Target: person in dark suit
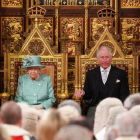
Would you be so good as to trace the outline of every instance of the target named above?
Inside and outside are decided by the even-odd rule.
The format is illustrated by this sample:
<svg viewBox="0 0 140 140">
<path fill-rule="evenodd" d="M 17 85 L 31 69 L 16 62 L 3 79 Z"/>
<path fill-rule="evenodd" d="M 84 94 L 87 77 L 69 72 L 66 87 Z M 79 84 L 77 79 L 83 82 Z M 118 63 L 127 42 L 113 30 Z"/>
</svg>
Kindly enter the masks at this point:
<svg viewBox="0 0 140 140">
<path fill-rule="evenodd" d="M 88 100 L 92 99 L 92 100 L 87 113 L 87 117 L 94 123 L 94 116 L 96 108 L 96 107 L 99 103 L 99 102 L 108 97 L 115 97 L 119 99 L 123 102 L 125 99 L 129 94 L 128 80 L 126 76 L 126 72 L 125 71 L 115 67 L 111 65 L 112 58 L 112 54 L 110 49 L 108 47 L 104 46 L 100 47 L 97 53 L 97 58 L 100 65 L 100 66 L 92 70 L 89 70 L 86 75 L 86 78 L 83 90 L 79 90 L 73 95 L 80 98 L 82 95 L 84 100 Z"/>
</svg>

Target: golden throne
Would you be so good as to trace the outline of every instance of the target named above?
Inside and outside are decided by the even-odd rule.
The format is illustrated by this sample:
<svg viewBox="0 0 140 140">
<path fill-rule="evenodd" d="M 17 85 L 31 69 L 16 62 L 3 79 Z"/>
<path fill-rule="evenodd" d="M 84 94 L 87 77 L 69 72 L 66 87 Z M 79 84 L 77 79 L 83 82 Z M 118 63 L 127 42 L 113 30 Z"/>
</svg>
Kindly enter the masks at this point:
<svg viewBox="0 0 140 140">
<path fill-rule="evenodd" d="M 7 66 L 8 72 L 5 79 L 6 80 L 8 84 L 6 86 L 8 94 L 10 94 L 10 99 L 13 100 L 15 96 L 18 84 L 18 77 L 26 73 L 26 69 L 21 69 L 23 63 L 24 56 L 36 55 L 41 56 L 41 64 L 46 66 L 45 68 L 41 70 L 41 73 L 51 76 L 54 92 L 55 97 L 59 100 L 58 98 L 61 93 L 62 82 L 61 77 L 63 76 L 62 72 L 63 70 L 62 64 L 64 60 L 62 60 L 62 54 L 58 54 L 56 48 L 55 50 L 55 46 L 52 46 L 52 39 L 51 41 L 48 35 L 48 31 L 45 32 L 44 29 L 43 25 L 39 25 L 39 21 L 38 20 L 39 18 L 43 18 L 46 11 L 44 8 L 40 7 L 38 3 L 36 3 L 36 5 L 30 8 L 29 7 L 28 13 L 29 17 L 35 19 L 32 21 L 32 25 L 29 25 L 29 29 L 30 29 L 29 33 L 25 31 L 24 35 L 26 38 L 24 42 L 21 47 L 15 49 L 20 50 L 18 51 L 14 51 L 11 53 L 6 53 L 6 57 L 5 61 Z M 7 93 L 6 95 L 5 93 L 1 95 L 2 100 L 2 104 L 8 100 L 7 97 Z M 66 66 L 68 62 L 65 62 Z"/>
<path fill-rule="evenodd" d="M 95 37 L 96 41 L 92 41 L 88 44 L 90 44 L 90 48 L 85 49 L 86 55 L 81 55 L 80 54 L 79 59 L 74 59 L 77 61 L 74 63 L 79 63 L 79 67 L 75 74 L 75 79 L 78 79 L 75 84 L 75 92 L 79 89 L 83 89 L 85 80 L 86 74 L 89 69 L 93 69 L 98 66 L 99 66 L 99 64 L 96 57 L 97 50 L 98 50 L 100 46 L 107 46 L 111 49 L 113 56 L 112 65 L 120 68 L 126 71 L 127 76 L 128 78 L 129 88 L 130 94 L 138 92 L 139 77 L 138 74 L 138 58 L 139 56 L 137 52 L 138 51 L 134 45 L 132 48 L 126 48 L 126 50 L 122 43 L 119 39 L 119 35 L 114 32 L 113 28 L 109 28 L 109 22 L 113 20 L 114 20 L 115 11 L 109 7 L 107 5 L 106 7 L 98 11 L 98 18 L 102 21 L 103 25 L 104 26 L 100 28 L 100 34 L 97 34 L 93 37 Z M 74 96 L 73 99 L 77 100 L 75 101 L 82 100 Z"/>
</svg>

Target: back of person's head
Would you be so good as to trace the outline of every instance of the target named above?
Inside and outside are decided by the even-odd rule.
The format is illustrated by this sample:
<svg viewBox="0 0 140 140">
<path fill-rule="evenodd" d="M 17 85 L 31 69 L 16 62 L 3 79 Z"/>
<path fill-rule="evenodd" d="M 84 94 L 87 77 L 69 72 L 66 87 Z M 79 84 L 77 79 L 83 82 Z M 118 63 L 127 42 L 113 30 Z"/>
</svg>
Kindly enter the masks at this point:
<svg viewBox="0 0 140 140">
<path fill-rule="evenodd" d="M 116 107 L 111 107 L 109 110 L 109 114 L 106 125 L 106 129 L 107 129 L 112 126 L 114 125 L 116 116 L 119 114 L 123 112 L 124 112 L 128 111 L 122 106 L 114 106 Z"/>
<path fill-rule="evenodd" d="M 140 105 L 140 93 L 134 93 L 136 94 L 132 94 L 127 97 L 124 102 L 124 107 L 129 110 L 134 106 L 136 105 Z"/>
<path fill-rule="evenodd" d="M 106 130 L 105 137 L 104 136 L 105 140 L 115 140 L 117 137 L 116 131 L 114 127 L 115 126 L 112 126 L 110 127 Z"/>
<path fill-rule="evenodd" d="M 1 123 L 0 125 L 0 140 L 11 140 L 11 138 L 8 134 L 6 130 L 2 125 Z"/>
<path fill-rule="evenodd" d="M 105 127 L 107 122 L 107 119 L 109 115 L 109 109 L 112 107 L 119 106 L 123 106 L 122 101 L 117 98 L 107 98 L 103 100 L 98 104 L 98 105 L 96 109 L 95 116 L 94 131 L 94 135 L 95 135 Z"/>
<path fill-rule="evenodd" d="M 51 108 L 47 110 L 46 110 L 40 120 L 37 127 L 37 139 L 40 140 L 52 140 L 52 139 L 59 129 L 67 123 L 63 120 L 63 119 L 61 115 L 56 109 L 52 108 Z"/>
<path fill-rule="evenodd" d="M 72 120 L 69 120 L 71 121 L 67 124 L 70 125 L 78 125 L 88 129 L 88 130 L 93 132 L 93 127 L 89 120 L 85 117 L 81 116 L 76 118 Z"/>
<path fill-rule="evenodd" d="M 80 126 L 74 125 L 68 125 L 66 126 L 61 128 L 55 136 L 53 140 L 92 140 L 91 136 L 89 135 L 89 131 L 85 128 Z"/>
<path fill-rule="evenodd" d="M 15 125 L 21 120 L 21 111 L 20 107 L 16 104 L 17 103 L 13 101 L 9 101 L 5 103 L 1 106 L 0 114 L 2 123 L 6 124 L 10 124 Z"/>
<path fill-rule="evenodd" d="M 125 112 L 120 114 L 116 117 L 115 121 L 115 125 L 117 132 L 118 130 L 118 135 L 121 136 L 138 136 L 139 130 L 139 122 L 137 116 L 133 113 L 129 112 Z"/>
<path fill-rule="evenodd" d="M 58 108 L 69 105 L 75 107 L 81 115 L 81 107 L 80 106 L 76 101 L 72 100 L 66 100 L 62 102 L 58 105 Z"/>
<path fill-rule="evenodd" d="M 66 106 L 64 106 L 57 109 L 57 110 L 61 115 L 67 124 L 70 120 L 71 120 L 79 116 L 80 116 L 80 114 L 76 108 L 72 106 L 68 105 Z"/>
</svg>

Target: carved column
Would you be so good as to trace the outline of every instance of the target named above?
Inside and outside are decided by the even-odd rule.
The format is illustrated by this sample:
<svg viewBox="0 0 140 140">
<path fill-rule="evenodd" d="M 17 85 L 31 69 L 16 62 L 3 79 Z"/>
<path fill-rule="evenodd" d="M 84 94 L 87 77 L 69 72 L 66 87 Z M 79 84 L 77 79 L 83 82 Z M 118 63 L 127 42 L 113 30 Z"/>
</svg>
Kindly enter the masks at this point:
<svg viewBox="0 0 140 140">
<path fill-rule="evenodd" d="M 139 42 L 134 41 L 134 43 L 132 39 L 128 42 L 133 42 L 132 49 L 133 57 L 133 82 L 132 93 L 137 93 L 139 90 L 139 51 L 138 47 L 140 43 L 140 39 L 139 41 L 138 39 Z"/>
<path fill-rule="evenodd" d="M 132 46 L 133 60 L 133 83 L 132 92 L 135 93 L 139 91 L 139 47 L 138 46 L 140 45 L 139 34 L 139 28 L 137 27 L 135 27 L 134 34 L 133 33 L 133 38 L 129 40 L 129 42 L 134 44 Z"/>
<path fill-rule="evenodd" d="M 58 12 L 59 6 L 59 2 L 56 0 L 55 3 L 55 45 L 58 49 Z"/>
<path fill-rule="evenodd" d="M 61 78 L 61 84 L 62 82 L 61 87 L 61 93 L 62 94 L 58 95 L 61 100 L 62 101 L 68 98 L 69 97 L 68 92 L 68 50 L 67 45 L 70 40 L 69 37 L 61 37 L 63 38 L 59 38 L 60 43 L 61 45 L 62 59 L 62 68 L 61 73 L 62 71 Z"/>
<path fill-rule="evenodd" d="M 81 39 L 76 39 L 72 41 L 75 43 L 75 93 L 77 90 L 81 90 L 82 85 L 81 82 L 81 64 L 80 60 L 81 54 L 81 49 L 83 44 L 83 40 Z M 81 107 L 81 103 L 82 97 L 78 98 L 80 97 L 77 97 L 73 96 L 72 99 L 76 101 Z"/>
<path fill-rule="evenodd" d="M 83 44 L 83 40 L 82 39 L 78 40 L 73 40 L 73 41 L 75 44 L 75 93 L 76 91 L 81 89 L 81 63 L 80 63 L 81 49 Z"/>
<path fill-rule="evenodd" d="M 28 14 L 29 2 L 29 0 L 26 0 L 26 32 L 28 32 L 28 27 L 29 23 Z"/>
<path fill-rule="evenodd" d="M 116 12 L 115 17 L 115 34 L 119 33 L 118 32 L 118 0 L 115 0 L 115 14 Z"/>
<path fill-rule="evenodd" d="M 89 5 L 88 4 L 88 0 L 85 0 L 85 51 L 87 47 L 88 49 L 88 9 Z"/>
</svg>

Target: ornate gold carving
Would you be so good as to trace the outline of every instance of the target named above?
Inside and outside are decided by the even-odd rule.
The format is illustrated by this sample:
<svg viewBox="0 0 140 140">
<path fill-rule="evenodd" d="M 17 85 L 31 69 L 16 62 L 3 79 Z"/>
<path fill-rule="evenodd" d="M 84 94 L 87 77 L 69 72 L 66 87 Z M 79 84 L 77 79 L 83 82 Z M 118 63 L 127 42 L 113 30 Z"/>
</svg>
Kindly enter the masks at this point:
<svg viewBox="0 0 140 140">
<path fill-rule="evenodd" d="M 6 102 L 9 100 L 7 99 L 11 96 L 6 92 L 4 92 L 0 94 L 0 97 L 2 101 L 1 105 L 2 105 Z"/>
<path fill-rule="evenodd" d="M 121 8 L 140 8 L 140 1 L 134 0 L 121 0 Z"/>
<path fill-rule="evenodd" d="M 90 28 L 91 34 L 90 32 L 91 36 L 90 34 L 91 38 L 91 39 L 89 40 L 94 41 L 96 40 L 94 36 L 98 33 L 98 30 L 102 27 L 103 27 L 103 23 L 102 25 L 101 22 L 99 19 L 95 18 L 94 19 L 92 18 L 90 19 L 90 23 L 91 27 L 90 25 L 91 29 Z M 103 29 L 103 28 L 102 28 L 102 29 Z"/>
<path fill-rule="evenodd" d="M 28 16 L 31 18 L 43 18 L 46 12 L 46 10 L 42 7 L 39 6 L 40 2 L 40 0 L 36 0 L 36 4 L 30 8 L 28 10 Z"/>
<path fill-rule="evenodd" d="M 88 2 L 89 1 L 85 0 L 85 50 L 88 46 Z"/>
<path fill-rule="evenodd" d="M 119 33 L 118 32 L 118 0 L 115 0 L 115 34 Z"/>
<path fill-rule="evenodd" d="M 42 0 L 42 3 L 40 3 L 44 6 L 82 6 L 86 5 L 84 0 Z M 88 0 L 87 5 L 90 6 L 103 6 L 103 1 L 105 0 Z M 110 2 L 110 6 L 112 6 L 112 0 L 107 0 Z M 31 0 L 31 4 L 32 6 L 35 0 Z"/>
<path fill-rule="evenodd" d="M 55 11 L 55 45 L 58 49 L 58 20 L 59 22 L 58 17 L 59 19 L 58 14 L 58 8 L 56 8 Z"/>
<path fill-rule="evenodd" d="M 23 29 L 22 30 L 23 22 L 23 18 L 21 17 L 11 17 L 3 18 L 3 17 L 1 18 L 2 22 L 2 38 L 6 38 L 5 37 L 9 39 L 5 42 L 5 47 L 7 47 L 7 49 L 8 49 L 10 53 L 16 53 L 21 49 L 23 41 L 22 39 L 22 35 Z M 11 37 L 11 41 L 10 39 Z"/>
<path fill-rule="evenodd" d="M 47 17 L 43 18 L 40 18 L 39 21 L 39 27 L 43 34 L 47 40 L 52 40 L 53 34 L 53 18 L 51 17 Z"/>
<path fill-rule="evenodd" d="M 131 50 L 132 52 L 132 47 L 129 47 L 128 41 L 133 38 L 133 34 L 134 28 L 138 26 L 137 23 L 139 23 L 140 25 L 140 19 L 136 18 L 137 19 L 129 18 L 126 19 L 124 18 L 121 19 L 122 31 L 122 40 L 124 44 L 122 47 L 123 52 L 126 54 L 128 54 Z"/>
<path fill-rule="evenodd" d="M 105 46 L 109 47 L 113 55 L 114 55 L 116 51 L 114 45 L 110 42 L 104 41 L 106 42 L 101 43 L 99 47 L 104 46 Z"/>
<path fill-rule="evenodd" d="M 39 38 L 39 36 L 37 32 L 34 34 L 34 38 Z"/>
<path fill-rule="evenodd" d="M 23 0 L 1 0 L 2 4 L 2 7 L 8 7 L 21 8 L 23 7 Z"/>
<path fill-rule="evenodd" d="M 39 40 L 34 40 L 30 42 L 28 48 L 29 53 L 33 55 L 41 55 L 42 54 L 44 50 L 44 46 L 42 42 Z"/>
</svg>

